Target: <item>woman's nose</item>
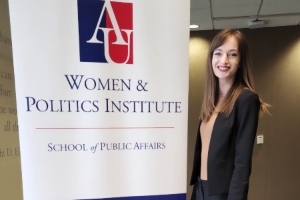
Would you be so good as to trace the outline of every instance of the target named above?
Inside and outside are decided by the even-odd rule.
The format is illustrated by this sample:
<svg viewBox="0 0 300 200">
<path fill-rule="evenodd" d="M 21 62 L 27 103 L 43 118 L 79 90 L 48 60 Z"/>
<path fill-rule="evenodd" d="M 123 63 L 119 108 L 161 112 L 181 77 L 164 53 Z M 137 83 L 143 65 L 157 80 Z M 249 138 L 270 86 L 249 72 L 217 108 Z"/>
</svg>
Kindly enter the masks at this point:
<svg viewBox="0 0 300 200">
<path fill-rule="evenodd" d="M 227 64 L 229 62 L 227 54 L 223 54 L 221 58 L 222 63 Z"/>
</svg>

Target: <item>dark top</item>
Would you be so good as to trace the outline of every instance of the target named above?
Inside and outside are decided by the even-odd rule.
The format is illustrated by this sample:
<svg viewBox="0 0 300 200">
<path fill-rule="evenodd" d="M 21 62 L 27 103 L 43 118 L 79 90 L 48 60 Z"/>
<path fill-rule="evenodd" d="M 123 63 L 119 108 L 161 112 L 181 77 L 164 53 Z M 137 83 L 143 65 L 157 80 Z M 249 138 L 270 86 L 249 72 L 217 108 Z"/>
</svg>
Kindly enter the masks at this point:
<svg viewBox="0 0 300 200">
<path fill-rule="evenodd" d="M 227 118 L 224 113 L 219 113 L 214 124 L 209 147 L 207 166 L 208 186 L 209 195 L 228 194 L 228 200 L 246 200 L 247 198 L 249 183 L 249 179 L 251 172 L 253 146 L 254 144 L 257 129 L 260 106 L 260 101 L 258 95 L 247 89 L 244 89 L 237 99 L 231 114 Z M 195 148 L 193 168 L 190 185 L 196 184 L 200 175 L 201 157 L 201 139 L 199 130 L 201 123 L 201 119 L 197 131 L 197 136 Z"/>
</svg>

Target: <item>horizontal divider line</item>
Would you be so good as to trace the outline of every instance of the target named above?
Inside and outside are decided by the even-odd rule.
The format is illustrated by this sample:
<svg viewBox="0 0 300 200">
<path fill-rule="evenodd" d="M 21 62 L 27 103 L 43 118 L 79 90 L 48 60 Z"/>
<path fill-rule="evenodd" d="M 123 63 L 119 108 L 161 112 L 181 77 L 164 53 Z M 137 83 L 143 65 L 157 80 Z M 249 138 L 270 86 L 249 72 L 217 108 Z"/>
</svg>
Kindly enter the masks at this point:
<svg viewBox="0 0 300 200">
<path fill-rule="evenodd" d="M 175 127 L 97 127 L 91 128 L 93 127 L 89 128 L 70 128 L 72 127 L 65 128 L 61 128 L 55 127 L 53 128 L 35 128 L 38 130 L 111 130 L 122 129 L 120 130 L 129 129 L 172 129 Z"/>
<path fill-rule="evenodd" d="M 181 193 L 179 194 L 174 194 L 164 195 L 160 195 L 142 196 L 138 196 L 120 197 L 102 198 L 92 199 L 76 199 L 79 200 L 186 200 L 186 193 Z"/>
</svg>

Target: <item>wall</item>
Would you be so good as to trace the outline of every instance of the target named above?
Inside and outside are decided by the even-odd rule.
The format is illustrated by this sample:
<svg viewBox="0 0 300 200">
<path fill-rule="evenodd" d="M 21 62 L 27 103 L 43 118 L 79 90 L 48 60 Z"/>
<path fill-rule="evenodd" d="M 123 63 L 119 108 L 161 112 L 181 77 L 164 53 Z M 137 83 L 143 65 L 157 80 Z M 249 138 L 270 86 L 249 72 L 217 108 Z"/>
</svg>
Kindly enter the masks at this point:
<svg viewBox="0 0 300 200">
<path fill-rule="evenodd" d="M 18 131 L 17 111 L 16 106 L 16 100 L 14 80 L 14 73 L 12 59 L 12 50 L 8 7 L 8 0 L 0 0 L 0 14 L 1 12 L 0 21 L 0 200 L 18 200 L 22 199 L 22 190 L 20 157 L 20 153 Z"/>
<path fill-rule="evenodd" d="M 257 134 L 264 135 L 265 143 L 261 145 L 255 144 L 254 148 L 252 173 L 250 181 L 249 200 L 295 200 L 299 199 L 300 193 L 299 187 L 300 183 L 300 158 L 299 154 L 300 150 L 300 115 L 298 114 L 300 110 L 300 36 L 300 26 L 292 26 L 290 27 L 283 27 L 256 29 L 245 29 L 241 30 L 247 37 L 250 47 L 253 64 L 253 72 L 256 90 L 263 100 L 272 105 L 270 109 L 272 116 L 266 115 L 262 116 L 259 123 Z M 194 147 L 198 122 L 200 107 L 202 102 L 205 76 L 205 66 L 209 43 L 218 31 L 198 31 L 196 32 L 191 32 L 190 41 L 190 78 L 189 83 L 190 87 L 189 92 L 188 149 L 188 182 L 191 172 Z M 189 199 L 192 191 L 192 187 L 188 186 L 188 190 L 187 199 Z"/>
</svg>

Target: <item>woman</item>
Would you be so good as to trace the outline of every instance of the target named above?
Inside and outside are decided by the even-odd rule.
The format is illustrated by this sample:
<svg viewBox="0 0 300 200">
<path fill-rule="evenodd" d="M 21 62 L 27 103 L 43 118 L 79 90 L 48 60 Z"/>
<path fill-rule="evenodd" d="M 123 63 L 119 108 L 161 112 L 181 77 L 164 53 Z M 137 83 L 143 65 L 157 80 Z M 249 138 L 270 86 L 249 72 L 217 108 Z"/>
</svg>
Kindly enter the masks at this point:
<svg viewBox="0 0 300 200">
<path fill-rule="evenodd" d="M 255 139 L 259 115 L 267 110 L 267 104 L 262 101 L 254 91 L 252 76 L 250 70 L 250 58 L 247 43 L 243 34 L 239 30 L 225 29 L 216 35 L 211 44 L 207 61 L 206 85 L 200 118 L 195 149 L 193 170 L 190 183 L 194 188 L 192 196 L 192 200 L 246 200 L 247 198 L 253 148 Z"/>
</svg>

